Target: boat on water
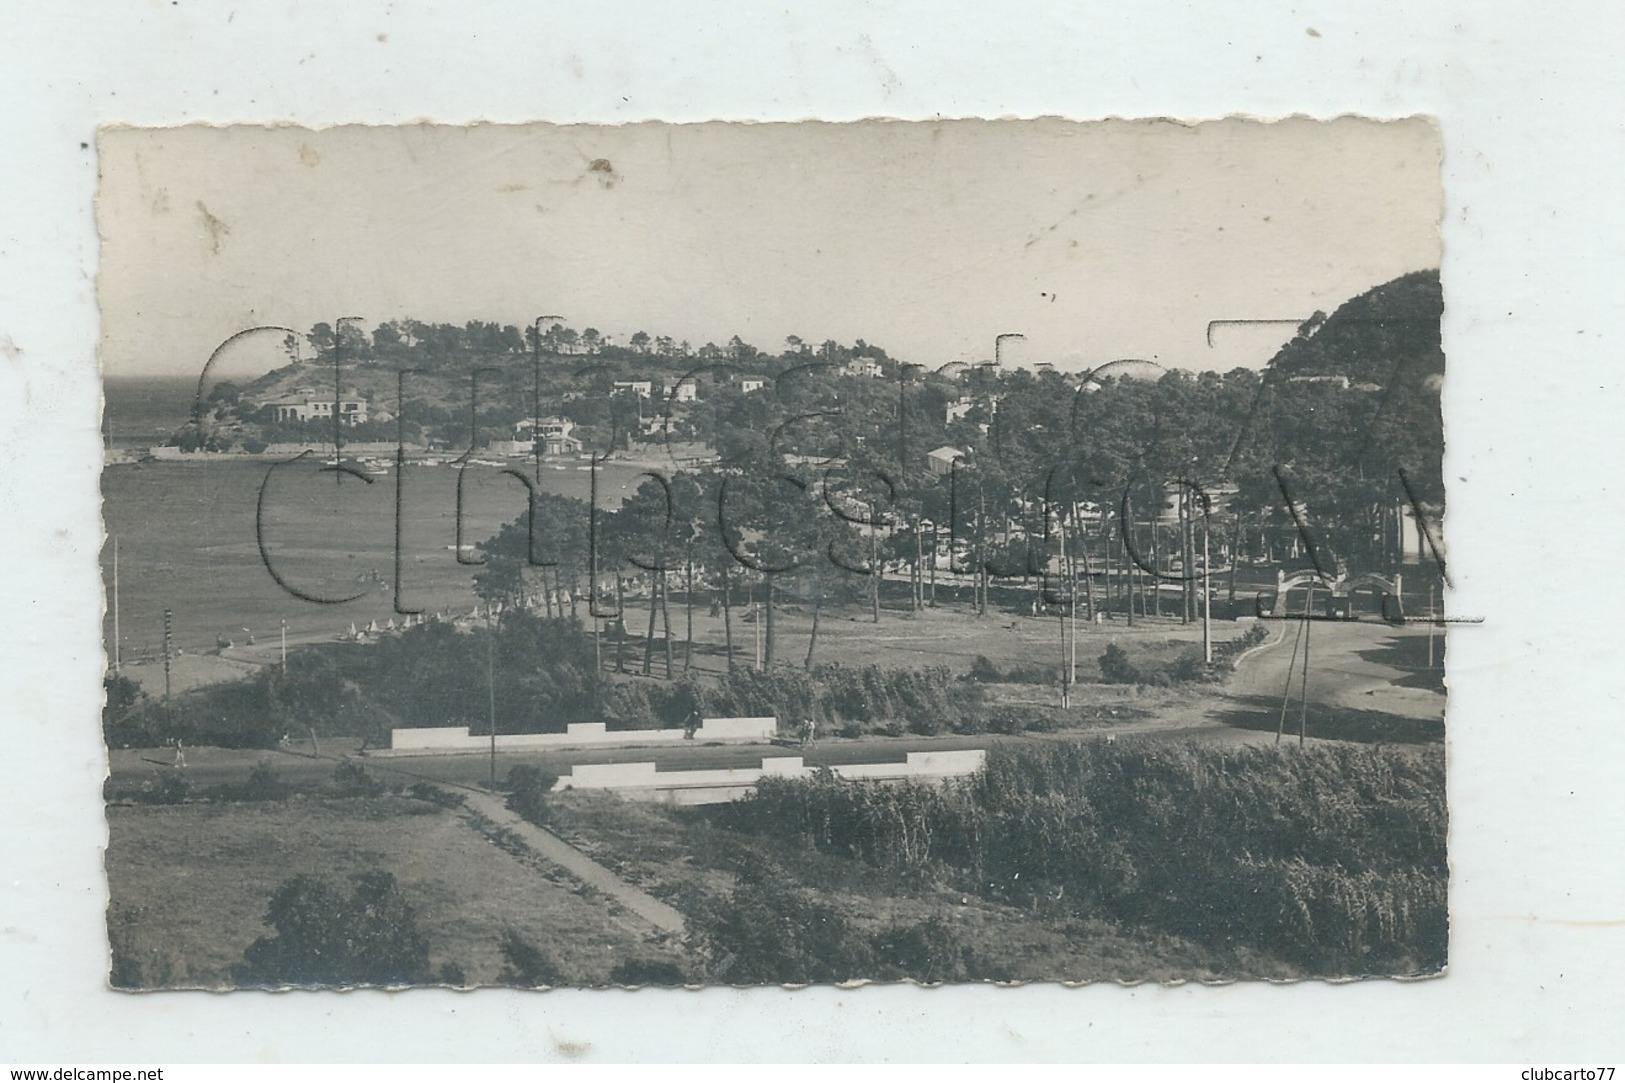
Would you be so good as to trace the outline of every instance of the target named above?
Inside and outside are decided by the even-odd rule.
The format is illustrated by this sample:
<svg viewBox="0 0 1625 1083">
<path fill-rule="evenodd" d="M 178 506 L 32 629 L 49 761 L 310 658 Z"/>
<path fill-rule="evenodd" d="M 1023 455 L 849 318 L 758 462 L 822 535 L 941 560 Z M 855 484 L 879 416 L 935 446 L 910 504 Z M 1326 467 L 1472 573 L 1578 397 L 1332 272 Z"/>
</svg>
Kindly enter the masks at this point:
<svg viewBox="0 0 1625 1083">
<path fill-rule="evenodd" d="M 360 458 L 329 458 L 323 461 L 323 465 L 329 467 L 339 467 L 349 471 L 359 472 L 370 475 L 381 476 L 387 475 L 390 469 L 388 464 L 380 460 Z"/>
</svg>

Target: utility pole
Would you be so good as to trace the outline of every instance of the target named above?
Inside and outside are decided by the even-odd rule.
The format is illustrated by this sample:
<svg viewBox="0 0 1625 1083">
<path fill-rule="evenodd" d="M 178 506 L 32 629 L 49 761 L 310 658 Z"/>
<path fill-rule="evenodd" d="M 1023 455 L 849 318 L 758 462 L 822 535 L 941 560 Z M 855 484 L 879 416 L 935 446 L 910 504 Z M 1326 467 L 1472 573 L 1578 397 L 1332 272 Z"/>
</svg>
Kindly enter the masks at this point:
<svg viewBox="0 0 1625 1083">
<path fill-rule="evenodd" d="M 1435 603 L 1435 594 L 1436 586 L 1430 582 L 1429 589 L 1428 622 L 1427 655 L 1427 667 L 1430 674 L 1433 670 L 1435 662 L 1434 643 L 1434 631 L 1436 622 Z"/>
<path fill-rule="evenodd" d="M 916 557 L 914 565 L 911 588 L 911 609 L 917 613 L 923 608 L 923 562 L 924 558 L 923 543 L 923 537 L 920 527 L 919 515 L 915 515 L 913 532 L 916 548 Z"/>
<path fill-rule="evenodd" d="M 1128 557 L 1126 535 L 1132 528 L 1133 514 L 1130 496 L 1125 492 L 1122 510 L 1119 515 L 1117 543 L 1121 551 L 1123 572 L 1122 577 L 1126 582 L 1127 620 L 1128 626 L 1132 628 L 1135 623 L 1135 610 L 1136 598 L 1139 588 L 1136 572 L 1137 564 Z M 1104 540 L 1109 554 L 1112 543 L 1109 533 Z"/>
<path fill-rule="evenodd" d="M 978 479 L 977 555 L 977 566 L 972 588 L 979 586 L 980 598 L 977 606 L 979 615 L 985 616 L 987 611 L 988 593 L 987 563 L 985 546 L 986 522 L 985 496 L 982 486 L 982 480 L 979 474 Z"/>
<path fill-rule="evenodd" d="M 1284 733 L 1284 728 L 1290 697 L 1290 690 L 1293 678 L 1296 673 L 1297 661 L 1303 637 L 1303 623 L 1300 621 L 1289 665 L 1283 692 L 1283 697 L 1274 744 L 1279 745 Z M 1289 615 L 1288 596 L 1283 596 L 1280 600 L 1283 621 Z"/>
<path fill-rule="evenodd" d="M 494 700 L 494 627 L 492 619 L 492 604 L 488 602 L 486 609 L 487 637 L 488 701 L 488 710 L 490 759 L 489 764 L 489 788 L 494 790 L 496 786 L 496 724 Z"/>
<path fill-rule="evenodd" d="M 1063 611 L 1058 622 L 1061 632 L 1061 656 L 1060 660 L 1061 678 L 1061 705 L 1063 709 L 1069 708 L 1071 671 L 1068 665 L 1068 642 L 1066 617 Z M 1060 544 L 1060 561 L 1062 573 L 1066 575 L 1067 561 L 1065 523 L 1063 518 L 1058 515 Z M 1075 625 L 1073 631 L 1075 635 Z"/>
<path fill-rule="evenodd" d="M 937 567 L 940 551 L 940 528 L 934 517 L 932 521 L 933 544 L 930 556 L 929 569 L 929 604 L 933 609 L 936 605 L 936 591 Z"/>
<path fill-rule="evenodd" d="M 280 638 L 281 670 L 285 677 L 287 670 L 287 650 L 286 627 L 286 620 L 282 618 L 280 628 Z"/>
<path fill-rule="evenodd" d="M 1204 521 L 1202 537 L 1202 607 L 1204 663 L 1212 664 L 1213 656 L 1211 626 L 1210 557 L 1209 535 L 1210 531 L 1210 517 L 1204 499 Z"/>
<path fill-rule="evenodd" d="M 1070 593 L 1069 603 L 1070 645 L 1068 663 L 1068 685 L 1075 685 L 1077 681 L 1076 673 L 1077 655 L 1077 581 L 1076 567 L 1068 567 L 1063 560 L 1063 567 L 1068 574 Z M 1085 572 L 1087 575 L 1087 554 L 1085 554 Z M 1063 522 L 1062 530 L 1064 538 L 1065 527 Z"/>
<path fill-rule="evenodd" d="M 169 701 L 171 694 L 171 666 L 172 644 L 172 611 L 167 608 L 163 611 L 163 644 L 165 701 Z"/>
<path fill-rule="evenodd" d="M 870 504 L 868 519 L 870 577 L 872 622 L 876 624 L 880 623 L 880 603 L 879 599 L 881 576 L 881 570 L 878 562 L 877 545 L 877 536 L 874 505 Z"/>
<path fill-rule="evenodd" d="M 1303 669 L 1301 689 L 1300 728 L 1299 743 L 1301 748 L 1305 744 L 1307 711 L 1307 683 L 1310 665 L 1310 644 L 1312 625 L 1313 584 L 1311 584 L 1306 594 L 1303 640 Z"/>
<path fill-rule="evenodd" d="M 1184 607 L 1184 624 L 1195 620 L 1197 580 L 1192 573 L 1195 563 L 1195 508 L 1193 499 L 1194 487 L 1188 483 L 1181 488 L 1181 501 L 1183 513 L 1182 548 L 1182 562 L 1185 568 L 1183 597 Z"/>
<path fill-rule="evenodd" d="M 124 655 L 120 649 L 119 638 L 119 536 L 116 532 L 112 537 L 112 673 L 124 673 Z M 1428 663 L 1428 667 L 1432 668 L 1432 663 Z M 1432 639 L 1427 643 L 1432 646 Z"/>
<path fill-rule="evenodd" d="M 406 574 L 404 548 L 401 541 L 405 536 L 404 506 L 406 466 L 404 408 L 405 404 L 404 391 L 406 377 L 417 370 L 402 369 L 397 374 L 397 409 L 396 413 L 397 439 L 395 462 L 395 501 L 394 512 L 395 542 L 394 547 L 393 609 L 398 613 L 409 616 L 423 611 L 409 609 L 402 604 L 404 583 Z"/>
</svg>

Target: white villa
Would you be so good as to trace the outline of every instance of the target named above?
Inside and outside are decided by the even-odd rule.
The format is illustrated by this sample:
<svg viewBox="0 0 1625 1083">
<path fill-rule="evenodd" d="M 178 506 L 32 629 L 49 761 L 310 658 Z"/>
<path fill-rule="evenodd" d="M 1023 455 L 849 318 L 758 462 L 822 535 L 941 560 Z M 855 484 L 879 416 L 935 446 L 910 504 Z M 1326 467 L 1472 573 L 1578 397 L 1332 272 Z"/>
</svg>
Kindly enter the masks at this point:
<svg viewBox="0 0 1625 1083">
<path fill-rule="evenodd" d="M 335 398 L 319 396 L 314 388 L 296 388 L 289 399 L 263 402 L 260 409 L 272 408 L 276 422 L 330 421 L 334 418 Z M 370 414 L 368 404 L 352 390 L 337 398 L 338 416 L 344 424 L 353 426 L 368 422 Z"/>
</svg>

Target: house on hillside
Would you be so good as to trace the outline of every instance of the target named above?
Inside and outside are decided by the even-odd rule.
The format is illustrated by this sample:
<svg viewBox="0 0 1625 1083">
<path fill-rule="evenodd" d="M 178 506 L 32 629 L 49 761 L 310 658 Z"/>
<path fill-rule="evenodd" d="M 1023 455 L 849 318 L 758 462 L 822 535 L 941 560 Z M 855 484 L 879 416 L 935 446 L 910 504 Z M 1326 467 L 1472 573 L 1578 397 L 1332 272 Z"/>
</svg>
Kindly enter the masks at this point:
<svg viewBox="0 0 1625 1083">
<path fill-rule="evenodd" d="M 670 379 L 662 381 L 661 388 L 662 396 L 667 402 L 688 403 L 697 401 L 698 395 L 698 384 L 692 377 L 682 379 Z"/>
<path fill-rule="evenodd" d="M 552 457 L 568 455 L 579 455 L 583 448 L 583 442 L 579 439 L 567 434 L 543 435 L 543 454 L 547 457 Z"/>
<path fill-rule="evenodd" d="M 956 400 L 947 404 L 945 408 L 945 424 L 951 424 L 966 417 L 973 407 L 974 403 L 969 397 L 961 397 Z"/>
<path fill-rule="evenodd" d="M 632 380 L 630 381 L 614 381 L 612 388 L 612 394 L 632 394 L 642 399 L 648 399 L 652 397 L 653 391 L 653 382 L 648 380 Z"/>
<path fill-rule="evenodd" d="M 676 419 L 665 413 L 643 416 L 638 419 L 638 428 L 640 435 L 647 437 L 659 435 L 669 435 L 674 432 L 678 423 Z"/>
<path fill-rule="evenodd" d="M 880 362 L 871 357 L 854 357 L 840 368 L 841 375 L 880 378 L 885 374 Z"/>
<path fill-rule="evenodd" d="M 272 410 L 275 422 L 333 421 L 337 405 L 337 414 L 342 423 L 349 426 L 359 425 L 368 421 L 370 416 L 368 404 L 353 391 L 334 399 L 320 397 L 311 388 L 299 388 L 289 398 L 261 403 L 259 408 Z"/>
<path fill-rule="evenodd" d="M 766 377 L 751 375 L 737 376 L 737 385 L 741 393 L 746 394 L 757 391 L 766 386 Z"/>
<path fill-rule="evenodd" d="M 965 458 L 965 454 L 962 450 L 952 446 L 945 445 L 927 453 L 926 460 L 927 470 L 934 476 L 943 476 L 952 472 L 955 462 Z"/>
<path fill-rule="evenodd" d="M 526 453 L 534 454 L 536 438 L 541 440 L 543 454 L 548 457 L 579 454 L 583 446 L 581 440 L 571 435 L 575 425 L 570 419 L 561 417 L 544 417 L 533 420 L 526 419 L 514 424 L 514 443 L 526 443 Z"/>
</svg>

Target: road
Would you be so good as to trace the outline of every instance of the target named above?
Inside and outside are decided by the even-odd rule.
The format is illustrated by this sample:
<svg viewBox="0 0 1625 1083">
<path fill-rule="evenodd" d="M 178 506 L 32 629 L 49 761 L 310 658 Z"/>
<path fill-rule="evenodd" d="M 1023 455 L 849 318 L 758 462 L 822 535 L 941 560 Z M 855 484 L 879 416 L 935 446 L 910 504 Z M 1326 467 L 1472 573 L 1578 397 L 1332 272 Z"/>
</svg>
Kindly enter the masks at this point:
<svg viewBox="0 0 1625 1083">
<path fill-rule="evenodd" d="M 1282 704 L 1286 700 L 1285 729 L 1295 734 L 1302 722 L 1309 737 L 1396 743 L 1426 743 L 1442 739 L 1445 697 L 1440 681 L 1443 671 L 1443 636 L 1434 641 L 1434 668 L 1428 668 L 1428 628 L 1424 625 L 1393 625 L 1373 620 L 1350 621 L 1316 620 L 1305 626 L 1295 621 L 1279 623 L 1267 644 L 1242 660 L 1221 696 L 1206 713 L 1206 721 L 1236 728 L 1274 732 L 1282 723 Z M 1306 694 L 1303 673 L 1305 643 L 1308 651 L 1308 676 Z"/>
</svg>

